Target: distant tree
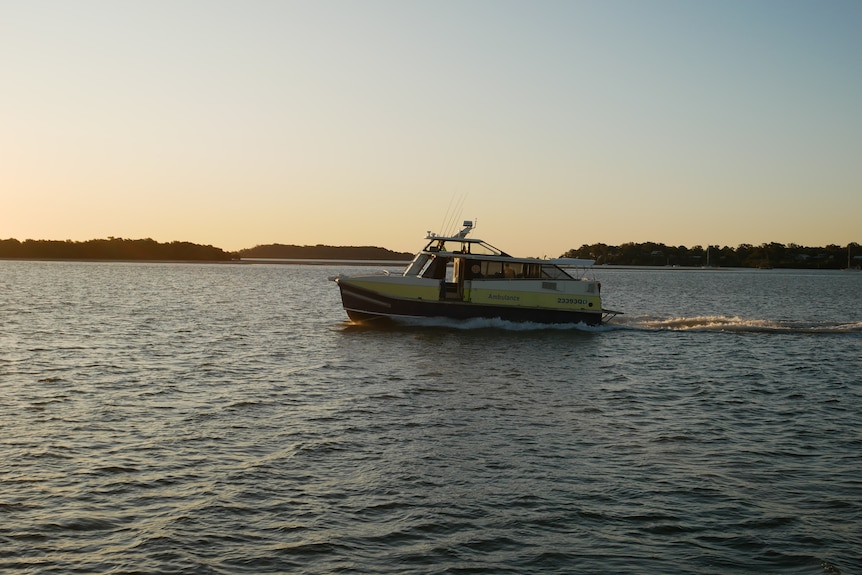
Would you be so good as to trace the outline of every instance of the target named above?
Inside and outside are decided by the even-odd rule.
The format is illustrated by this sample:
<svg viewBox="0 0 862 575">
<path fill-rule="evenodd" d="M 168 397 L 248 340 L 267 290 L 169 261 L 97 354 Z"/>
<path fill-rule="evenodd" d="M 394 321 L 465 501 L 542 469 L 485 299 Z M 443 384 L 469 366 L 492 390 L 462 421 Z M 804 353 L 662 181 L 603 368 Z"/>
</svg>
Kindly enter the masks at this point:
<svg viewBox="0 0 862 575">
<path fill-rule="evenodd" d="M 858 243 L 851 243 L 846 248 L 832 244 L 825 247 L 808 247 L 793 243 L 786 245 L 777 242 L 765 243 L 755 246 L 751 244 L 741 244 L 735 249 L 728 246 L 709 245 L 705 250 L 700 244 L 689 249 L 684 246 L 670 246 L 654 242 L 634 243 L 630 242 L 617 246 L 602 244 L 583 245 L 576 250 L 568 250 L 562 256 L 595 259 L 597 263 L 611 265 L 668 265 L 701 266 L 708 262 L 710 266 L 735 267 L 836 268 L 846 267 L 857 255 L 862 259 L 862 254 L 853 253 L 860 251 Z"/>
<path fill-rule="evenodd" d="M 219 248 L 208 245 L 204 246 L 187 242 L 173 242 L 169 244 L 158 243 L 151 239 L 137 240 L 110 237 L 106 239 L 97 239 L 80 242 L 75 241 L 35 240 L 27 239 L 22 243 L 15 240 L 3 240 L 0 244 L 0 257 L 17 258 L 52 259 L 138 260 L 195 260 L 216 261 L 230 259 L 231 256 Z"/>
<path fill-rule="evenodd" d="M 247 258 L 300 259 L 333 259 L 356 260 L 380 260 L 403 261 L 412 259 L 413 254 L 402 252 L 394 252 L 385 248 L 369 246 L 329 246 L 321 244 L 313 246 L 305 246 L 274 244 L 260 245 L 253 248 L 241 250 L 235 253 L 235 257 Z"/>
</svg>

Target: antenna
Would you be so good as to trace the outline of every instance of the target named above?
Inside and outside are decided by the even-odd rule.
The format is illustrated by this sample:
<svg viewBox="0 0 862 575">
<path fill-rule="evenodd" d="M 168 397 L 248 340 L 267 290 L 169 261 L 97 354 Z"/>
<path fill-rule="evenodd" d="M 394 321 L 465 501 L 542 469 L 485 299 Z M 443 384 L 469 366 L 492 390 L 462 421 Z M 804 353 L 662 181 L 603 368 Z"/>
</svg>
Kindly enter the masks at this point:
<svg viewBox="0 0 862 575">
<path fill-rule="evenodd" d="M 454 199 L 455 199 L 454 193 L 450 199 L 449 204 L 446 211 L 444 215 L 443 222 L 442 220 L 441 225 L 438 229 L 445 237 L 445 231 Z"/>
<path fill-rule="evenodd" d="M 463 205 L 467 195 L 466 192 L 458 196 L 453 194 L 448 207 L 441 230 L 442 235 L 451 237 L 457 227 L 457 221 L 459 220 Z"/>
</svg>

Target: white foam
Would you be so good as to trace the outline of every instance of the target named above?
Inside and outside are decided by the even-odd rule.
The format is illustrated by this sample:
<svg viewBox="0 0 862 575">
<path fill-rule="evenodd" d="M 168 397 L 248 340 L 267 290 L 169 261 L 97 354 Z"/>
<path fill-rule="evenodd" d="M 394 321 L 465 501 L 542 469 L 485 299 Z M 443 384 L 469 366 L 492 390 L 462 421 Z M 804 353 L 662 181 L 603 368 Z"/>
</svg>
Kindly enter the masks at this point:
<svg viewBox="0 0 862 575">
<path fill-rule="evenodd" d="M 662 318 L 646 316 L 639 317 L 627 317 L 619 322 L 620 327 L 657 331 L 711 331 L 734 332 L 766 332 L 789 333 L 862 333 L 862 322 L 848 323 L 822 322 L 807 322 L 750 318 L 744 318 L 737 316 L 703 316 Z"/>
</svg>

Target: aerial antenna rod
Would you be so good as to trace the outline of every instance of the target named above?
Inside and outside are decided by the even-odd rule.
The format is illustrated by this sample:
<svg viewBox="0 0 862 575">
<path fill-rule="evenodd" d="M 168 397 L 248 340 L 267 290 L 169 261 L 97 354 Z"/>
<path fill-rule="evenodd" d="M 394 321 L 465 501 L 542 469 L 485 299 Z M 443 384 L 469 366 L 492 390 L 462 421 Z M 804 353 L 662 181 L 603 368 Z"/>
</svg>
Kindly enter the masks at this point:
<svg viewBox="0 0 862 575">
<path fill-rule="evenodd" d="M 448 219 L 444 231 L 444 235 L 451 237 L 453 236 L 458 228 L 458 224 L 467 194 L 465 191 L 459 198 L 450 215 L 447 211 Z"/>
<path fill-rule="evenodd" d="M 438 233 L 445 236 L 446 234 L 446 229 L 449 221 L 450 213 L 452 209 L 453 203 L 455 199 L 455 193 L 450 198 L 449 204 L 443 218 L 440 228 L 438 228 Z"/>
</svg>

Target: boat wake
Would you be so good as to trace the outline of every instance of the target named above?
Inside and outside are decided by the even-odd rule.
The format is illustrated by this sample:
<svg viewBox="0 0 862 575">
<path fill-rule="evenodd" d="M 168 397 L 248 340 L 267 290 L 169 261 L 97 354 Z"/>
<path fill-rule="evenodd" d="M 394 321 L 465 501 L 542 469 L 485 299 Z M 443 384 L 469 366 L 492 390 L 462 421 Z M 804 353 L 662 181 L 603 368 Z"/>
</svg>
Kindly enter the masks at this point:
<svg viewBox="0 0 862 575">
<path fill-rule="evenodd" d="M 805 322 L 785 320 L 776 320 L 721 316 L 703 316 L 662 318 L 650 316 L 632 317 L 626 316 L 615 320 L 613 325 L 621 329 L 631 329 L 651 331 L 707 331 L 753 333 L 775 333 L 848 334 L 862 334 L 862 322 L 847 323 L 827 322 Z"/>
</svg>

